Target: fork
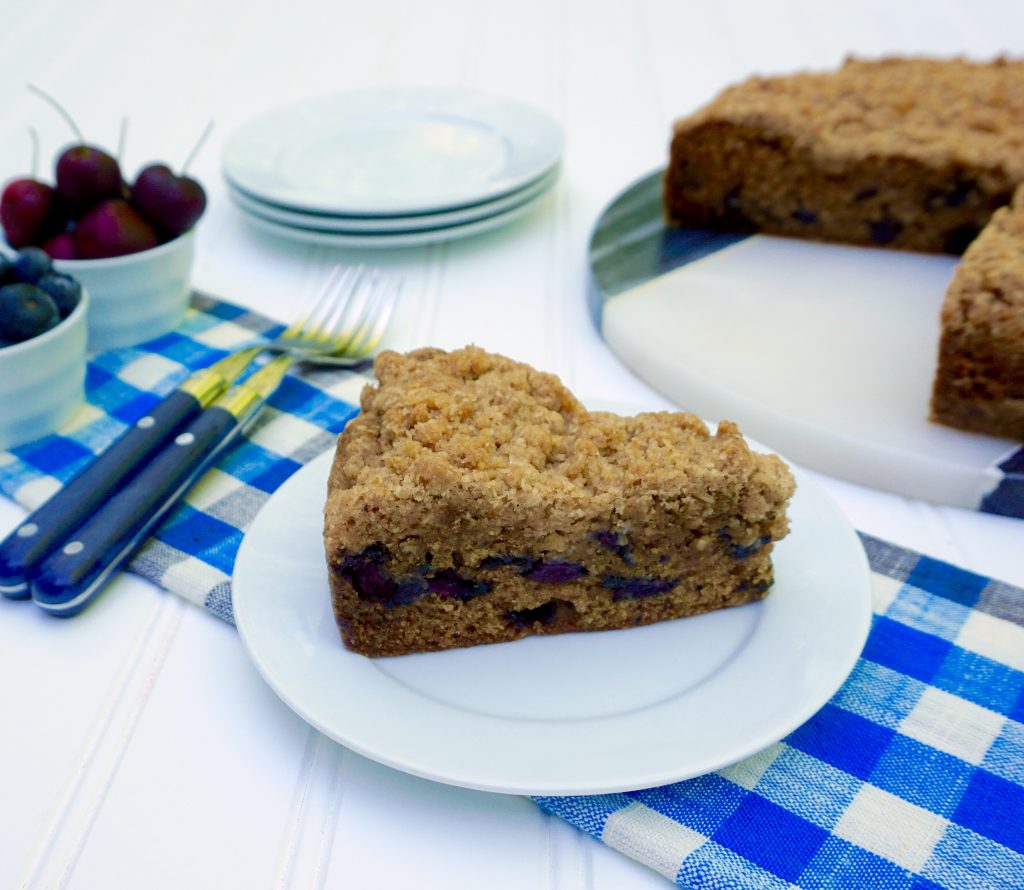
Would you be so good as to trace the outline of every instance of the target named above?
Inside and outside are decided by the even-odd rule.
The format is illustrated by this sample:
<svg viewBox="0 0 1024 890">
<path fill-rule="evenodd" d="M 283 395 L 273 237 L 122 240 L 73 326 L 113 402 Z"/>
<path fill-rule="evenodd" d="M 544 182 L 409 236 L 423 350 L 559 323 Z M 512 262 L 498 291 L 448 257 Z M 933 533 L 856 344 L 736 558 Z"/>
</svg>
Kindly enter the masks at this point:
<svg viewBox="0 0 1024 890">
<path fill-rule="evenodd" d="M 122 486 L 33 570 L 30 588 L 33 601 L 50 614 L 68 616 L 77 613 L 97 595 L 109 577 L 123 564 L 201 475 L 245 433 L 280 383 L 289 367 L 298 360 L 314 363 L 363 360 L 375 351 L 385 334 L 398 294 L 398 283 L 361 269 L 332 275 L 318 301 L 306 315 L 275 340 L 274 349 L 283 352 L 216 400 Z"/>
<path fill-rule="evenodd" d="M 264 346 L 264 350 L 290 353 L 298 360 L 325 365 L 349 367 L 360 363 L 375 352 L 387 329 L 400 292 L 400 279 L 385 279 L 379 269 L 367 269 L 362 266 L 343 268 L 335 265 L 329 278 L 311 307 L 277 337 Z M 344 294 L 345 298 L 339 301 L 337 294 Z"/>
<path fill-rule="evenodd" d="M 311 306 L 269 344 L 241 349 L 205 369 L 193 373 L 181 385 L 130 428 L 83 471 L 15 528 L 0 544 L 0 594 L 13 599 L 28 598 L 33 570 L 151 457 L 204 411 L 263 351 L 284 352 L 293 361 L 350 366 L 366 360 L 376 350 L 386 330 L 398 296 L 398 282 L 384 282 L 378 270 L 360 267 L 342 269 L 336 266 Z"/>
</svg>

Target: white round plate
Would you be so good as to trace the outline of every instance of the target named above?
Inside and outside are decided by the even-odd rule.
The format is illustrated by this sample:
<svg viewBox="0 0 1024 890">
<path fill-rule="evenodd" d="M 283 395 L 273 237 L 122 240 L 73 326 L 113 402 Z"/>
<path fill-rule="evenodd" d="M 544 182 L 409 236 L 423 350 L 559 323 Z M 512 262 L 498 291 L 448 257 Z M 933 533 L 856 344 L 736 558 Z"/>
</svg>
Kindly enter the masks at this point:
<svg viewBox="0 0 1024 890">
<path fill-rule="evenodd" d="M 465 223 L 421 229 L 387 232 L 340 232 L 321 229 L 301 228 L 272 221 L 243 210 L 243 217 L 247 223 L 269 234 L 288 240 L 331 247 L 352 248 L 393 248 L 417 246 L 475 235 L 497 228 L 513 221 L 524 215 L 535 206 L 543 195 L 539 194 L 501 212 Z"/>
<path fill-rule="evenodd" d="M 663 219 L 661 169 L 629 185 L 603 209 L 592 230 L 589 254 L 591 311 L 603 338 L 624 364 L 671 400 L 701 415 L 731 417 L 747 432 L 809 469 L 908 497 L 1024 519 L 1024 487 L 1019 478 L 1024 442 L 951 428 L 928 420 L 944 297 L 959 257 L 770 236 L 667 227 Z"/>
<path fill-rule="evenodd" d="M 306 213 L 266 203 L 246 194 L 228 182 L 228 192 L 231 199 L 242 211 L 265 220 L 297 228 L 336 232 L 344 234 L 372 234 L 400 232 L 421 229 L 435 229 L 476 221 L 516 207 L 538 196 L 552 186 L 557 178 L 558 167 L 524 187 L 492 200 L 452 210 L 407 216 L 371 217 L 349 216 L 324 213 Z"/>
<path fill-rule="evenodd" d="M 443 652 L 371 659 L 344 649 L 333 617 L 322 542 L 322 512 L 332 455 L 327 452 L 296 473 L 267 502 L 244 539 L 237 558 L 233 582 L 235 619 L 241 638 L 258 671 L 284 701 L 313 726 L 350 749 L 396 769 L 444 783 L 502 793 L 541 794 L 603 793 L 655 786 L 709 772 L 756 753 L 791 732 L 824 705 L 853 669 L 867 636 L 871 614 L 870 573 L 860 541 L 834 502 L 813 480 L 796 470 L 798 488 L 790 509 L 792 532 L 774 550 L 776 584 L 763 602 L 629 630 L 546 636 Z"/>
<path fill-rule="evenodd" d="M 562 130 L 549 115 L 533 107 L 483 93 L 457 89 L 427 88 L 392 88 L 367 90 L 309 99 L 262 115 L 242 126 L 228 139 L 223 156 L 223 173 L 231 183 L 253 196 L 294 209 L 356 215 L 407 215 L 481 202 L 520 188 L 548 171 L 560 160 L 563 144 Z"/>
</svg>

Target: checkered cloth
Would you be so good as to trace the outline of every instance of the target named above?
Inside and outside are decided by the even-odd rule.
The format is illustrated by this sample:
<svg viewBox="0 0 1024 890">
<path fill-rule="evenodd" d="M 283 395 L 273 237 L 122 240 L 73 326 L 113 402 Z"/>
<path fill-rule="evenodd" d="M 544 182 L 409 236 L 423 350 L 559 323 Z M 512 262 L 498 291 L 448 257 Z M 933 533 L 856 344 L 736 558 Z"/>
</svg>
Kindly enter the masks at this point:
<svg viewBox="0 0 1024 890">
<path fill-rule="evenodd" d="M 689 889 L 767 890 L 787 887 L 924 890 L 979 888 L 1024 889 L 1024 591 L 862 535 L 872 567 L 875 618 L 866 647 L 851 677 L 822 710 L 782 741 L 736 765 L 702 777 L 644 791 L 596 796 L 536 799 L 540 806 Z"/>
<path fill-rule="evenodd" d="M 131 561 L 129 570 L 208 609 L 222 619 L 232 622 L 230 579 L 235 557 L 246 528 L 275 489 L 303 464 L 333 446 L 336 436 L 357 410 L 359 393 L 368 379 L 367 369 L 302 369 L 302 375 L 288 374 L 245 438 L 208 471 Z M 183 325 L 177 331 L 137 347 L 98 354 L 87 364 L 85 404 L 61 433 L 0 454 L 0 492 L 30 509 L 38 506 L 195 369 L 209 365 L 234 350 L 275 337 L 284 327 L 255 313 L 196 294 Z"/>
<path fill-rule="evenodd" d="M 536 798 L 540 806 L 686 887 L 743 890 L 758 888 L 1014 888 L 1024 888 L 1024 592 L 865 536 L 873 573 L 876 619 L 863 656 L 846 684 L 819 713 L 781 742 L 742 762 L 713 774 L 656 789 L 590 797 Z M 304 371 L 301 378 L 289 375 L 250 434 L 201 480 L 130 564 L 131 570 L 231 621 L 230 575 L 243 532 L 271 493 L 302 464 L 328 448 L 355 410 L 365 374 L 342 371 Z M 0 491 L 31 508 L 42 502 L 192 369 L 209 364 L 232 349 L 276 335 L 280 326 L 239 308 L 199 297 L 181 330 L 140 347 L 99 355 L 89 364 L 86 405 L 62 433 L 0 455 Z"/>
</svg>

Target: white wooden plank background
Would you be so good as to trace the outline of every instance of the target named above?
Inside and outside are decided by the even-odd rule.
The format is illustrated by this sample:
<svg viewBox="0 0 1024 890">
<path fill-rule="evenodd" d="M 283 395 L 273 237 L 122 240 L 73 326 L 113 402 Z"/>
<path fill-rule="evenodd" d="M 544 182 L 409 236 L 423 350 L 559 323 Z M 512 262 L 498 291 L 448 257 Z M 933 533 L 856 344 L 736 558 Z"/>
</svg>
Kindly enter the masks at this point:
<svg viewBox="0 0 1024 890">
<path fill-rule="evenodd" d="M 211 203 L 199 231 L 196 285 L 282 319 L 320 284 L 330 266 L 366 254 L 275 242 L 246 228 L 228 202 L 219 173 L 220 147 L 233 128 L 263 109 L 316 94 L 376 85 L 458 85 L 489 90 L 537 104 L 561 120 L 567 135 L 563 180 L 535 212 L 507 229 L 449 245 L 391 251 L 372 258 L 402 271 L 407 281 L 396 345 L 458 346 L 471 341 L 557 372 L 580 394 L 668 405 L 621 366 L 593 330 L 585 306 L 587 239 L 600 208 L 628 183 L 664 162 L 671 121 L 746 74 L 836 65 L 847 53 L 919 52 L 987 55 L 1024 50 L 1024 8 L 1017 2 L 859 0 L 855 2 L 624 0 L 439 0 L 430 4 L 401 0 L 253 0 L 246 5 L 215 0 L 78 0 L 0 0 L 0 168 L 5 178 L 29 171 L 29 126 L 41 135 L 43 174 L 70 134 L 58 117 L 23 88 L 32 81 L 61 99 L 91 140 L 113 148 L 123 115 L 129 118 L 126 165 L 130 172 L 154 159 L 179 165 L 209 119 L 217 128 L 193 169 L 208 187 Z M 407 777 L 345 751 L 312 731 L 279 702 L 251 668 L 233 629 L 133 578 L 120 578 L 93 607 L 73 622 L 56 622 L 23 603 L 0 603 L 0 888 L 534 888 L 597 890 L 668 887 L 665 880 L 541 813 L 525 799 L 465 791 Z M 976 570 L 1024 584 L 1021 523 L 907 500 L 822 478 L 859 528 Z M 0 501 L 0 530 L 13 526 L 22 511 Z"/>
</svg>

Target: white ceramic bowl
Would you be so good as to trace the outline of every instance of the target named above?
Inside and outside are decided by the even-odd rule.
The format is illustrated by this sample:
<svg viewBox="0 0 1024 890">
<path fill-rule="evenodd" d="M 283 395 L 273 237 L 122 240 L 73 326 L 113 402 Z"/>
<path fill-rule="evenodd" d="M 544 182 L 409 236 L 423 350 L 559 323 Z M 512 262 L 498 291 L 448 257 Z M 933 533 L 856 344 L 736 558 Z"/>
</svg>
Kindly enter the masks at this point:
<svg viewBox="0 0 1024 890">
<path fill-rule="evenodd" d="M 29 442 L 53 432 L 70 418 L 83 402 L 87 332 L 90 297 L 84 286 L 79 303 L 69 316 L 52 329 L 30 340 L 0 348 L 0 449 L 6 449 Z"/>
<path fill-rule="evenodd" d="M 149 250 L 113 258 L 85 260 L 59 260 L 54 262 L 55 268 L 78 279 L 91 296 L 88 324 L 88 351 L 92 353 L 134 345 L 162 335 L 176 328 L 184 316 L 188 303 L 194 254 L 194 228 L 173 240 Z"/>
</svg>

